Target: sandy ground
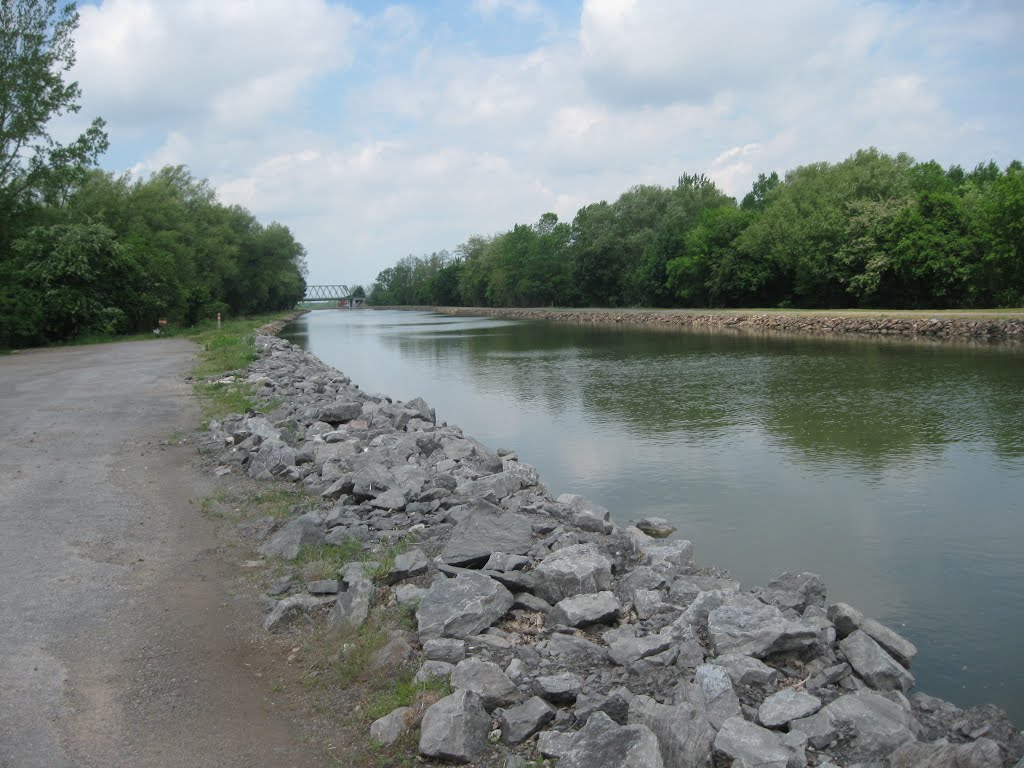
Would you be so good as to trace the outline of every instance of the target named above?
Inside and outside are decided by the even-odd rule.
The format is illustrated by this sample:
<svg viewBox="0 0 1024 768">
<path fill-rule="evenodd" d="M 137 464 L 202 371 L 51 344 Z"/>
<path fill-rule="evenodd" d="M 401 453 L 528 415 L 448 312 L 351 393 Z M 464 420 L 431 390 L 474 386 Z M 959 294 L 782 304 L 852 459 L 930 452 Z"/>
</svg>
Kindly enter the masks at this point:
<svg viewBox="0 0 1024 768">
<path fill-rule="evenodd" d="M 231 562 L 224 558 L 215 523 L 200 513 L 201 500 L 212 491 L 211 478 L 198 468 L 194 446 L 178 445 L 175 436 L 192 431 L 199 422 L 198 407 L 184 378 L 196 349 L 189 341 L 158 340 L 27 352 L 0 358 L 0 709 L 0 766 L 7 768 L 117 766 L 318 766 L 332 764 L 312 744 L 304 743 L 290 713 L 270 695 L 265 682 L 275 663 L 274 652 L 258 642 L 256 607 L 251 598 L 232 594 Z"/>
</svg>

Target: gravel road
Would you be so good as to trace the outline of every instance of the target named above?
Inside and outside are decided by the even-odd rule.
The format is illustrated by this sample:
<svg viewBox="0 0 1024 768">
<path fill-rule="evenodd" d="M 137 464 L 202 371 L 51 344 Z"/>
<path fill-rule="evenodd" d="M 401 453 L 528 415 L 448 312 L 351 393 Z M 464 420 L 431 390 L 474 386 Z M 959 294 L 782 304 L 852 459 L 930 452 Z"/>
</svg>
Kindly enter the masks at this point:
<svg viewBox="0 0 1024 768">
<path fill-rule="evenodd" d="M 182 375 L 190 368 L 195 346 L 182 340 L 156 340 L 26 352 L 0 358 L 0 766 L 7 768 L 118 766 L 318 766 L 328 764 L 310 746 L 302 744 L 290 718 L 277 708 L 260 676 L 274 661 L 251 638 L 257 620 L 252 601 L 233 596 L 215 525 L 200 513 L 200 502 L 210 491 L 207 477 L 193 467 L 195 450 L 170 438 L 198 425 L 198 408 Z"/>
</svg>

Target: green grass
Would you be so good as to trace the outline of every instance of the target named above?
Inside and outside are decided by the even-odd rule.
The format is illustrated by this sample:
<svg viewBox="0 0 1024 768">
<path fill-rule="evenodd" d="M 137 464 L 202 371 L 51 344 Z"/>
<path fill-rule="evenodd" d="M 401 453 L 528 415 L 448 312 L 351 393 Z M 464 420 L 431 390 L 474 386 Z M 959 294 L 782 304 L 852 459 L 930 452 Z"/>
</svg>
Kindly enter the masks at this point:
<svg viewBox="0 0 1024 768">
<path fill-rule="evenodd" d="M 204 498 L 200 506 L 201 513 L 208 517 L 231 519 L 236 522 L 242 519 L 251 519 L 269 517 L 279 520 L 284 520 L 306 511 L 316 508 L 318 499 L 303 488 L 292 486 L 276 486 L 272 485 L 250 493 L 240 493 L 222 489 Z"/>
<path fill-rule="evenodd" d="M 361 542 L 351 537 L 340 545 L 323 544 L 317 545 L 306 545 L 301 548 L 298 556 L 294 562 L 302 570 L 304 577 L 307 581 L 336 578 L 338 570 L 351 562 L 362 561 L 365 557 Z"/>
</svg>

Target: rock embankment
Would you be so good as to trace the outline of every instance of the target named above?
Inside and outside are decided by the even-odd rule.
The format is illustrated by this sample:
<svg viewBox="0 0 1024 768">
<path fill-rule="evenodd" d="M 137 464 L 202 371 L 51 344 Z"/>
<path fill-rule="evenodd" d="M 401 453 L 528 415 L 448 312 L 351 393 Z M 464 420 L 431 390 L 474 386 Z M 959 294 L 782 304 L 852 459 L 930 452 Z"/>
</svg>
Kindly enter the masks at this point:
<svg viewBox="0 0 1024 768">
<path fill-rule="evenodd" d="M 1024 318 L 1017 316 L 998 318 L 972 318 L 968 316 L 948 316 L 940 314 L 932 317 L 862 314 L 820 314 L 773 312 L 768 313 L 720 312 L 706 313 L 671 310 L 629 310 L 601 309 L 573 310 L 526 308 L 482 308 L 411 306 L 389 308 L 437 312 L 442 314 L 496 317 L 505 319 L 542 320 L 581 324 L 612 325 L 633 325 L 648 328 L 734 331 L 752 333 L 823 335 L 896 338 L 927 340 L 1018 344 L 1024 342 Z"/>
<path fill-rule="evenodd" d="M 255 387 L 274 409 L 266 414 L 235 415 L 212 425 L 203 445 L 226 471 L 303 486 L 320 499 L 319 508 L 289 519 L 262 542 L 263 555 L 295 558 L 304 544 L 361 542 L 368 551 L 412 539 L 412 546 L 374 579 L 356 562 L 330 580 L 274 586 L 275 599 L 263 625 L 274 632 L 298 616 L 322 616 L 333 627 L 358 626 L 377 605 L 397 602 L 415 611 L 416 631 L 393 639 L 416 657 L 417 679 L 445 678 L 453 690 L 416 717 L 404 707 L 375 722 L 366 737 L 389 744 L 415 728 L 419 752 L 428 761 L 517 766 L 556 757 L 560 768 L 623 768 L 891 766 L 895 768 L 1016 766 L 1024 750 L 1022 736 L 994 706 L 963 710 L 913 689 L 914 644 L 845 603 L 829 604 L 822 579 L 813 573 L 784 573 L 765 586 L 747 590 L 719 568 L 696 564 L 692 543 L 682 538 L 653 538 L 641 530 L 667 535 L 664 520 L 619 526 L 607 510 L 579 495 L 551 496 L 533 468 L 508 449 L 493 450 L 438 419 L 422 398 L 399 403 L 361 390 L 342 374 L 282 339 L 260 335 L 261 359 L 232 377 Z"/>
</svg>

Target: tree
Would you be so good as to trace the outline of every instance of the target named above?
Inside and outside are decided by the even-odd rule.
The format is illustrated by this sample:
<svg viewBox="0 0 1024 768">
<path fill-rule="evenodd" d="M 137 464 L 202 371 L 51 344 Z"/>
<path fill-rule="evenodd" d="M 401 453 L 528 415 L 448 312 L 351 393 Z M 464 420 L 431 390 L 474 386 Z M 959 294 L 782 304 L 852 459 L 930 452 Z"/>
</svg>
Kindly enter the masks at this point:
<svg viewBox="0 0 1024 768">
<path fill-rule="evenodd" d="M 0 217 L 7 224 L 19 208 L 31 202 L 62 203 L 73 187 L 83 179 L 84 172 L 108 146 L 103 119 L 96 118 L 83 134 L 66 146 L 56 142 L 49 133 L 47 126 L 54 117 L 79 111 L 80 90 L 77 82 L 65 83 L 64 76 L 76 62 L 72 35 L 80 19 L 73 3 L 57 8 L 56 0 L 0 0 Z"/>
</svg>

